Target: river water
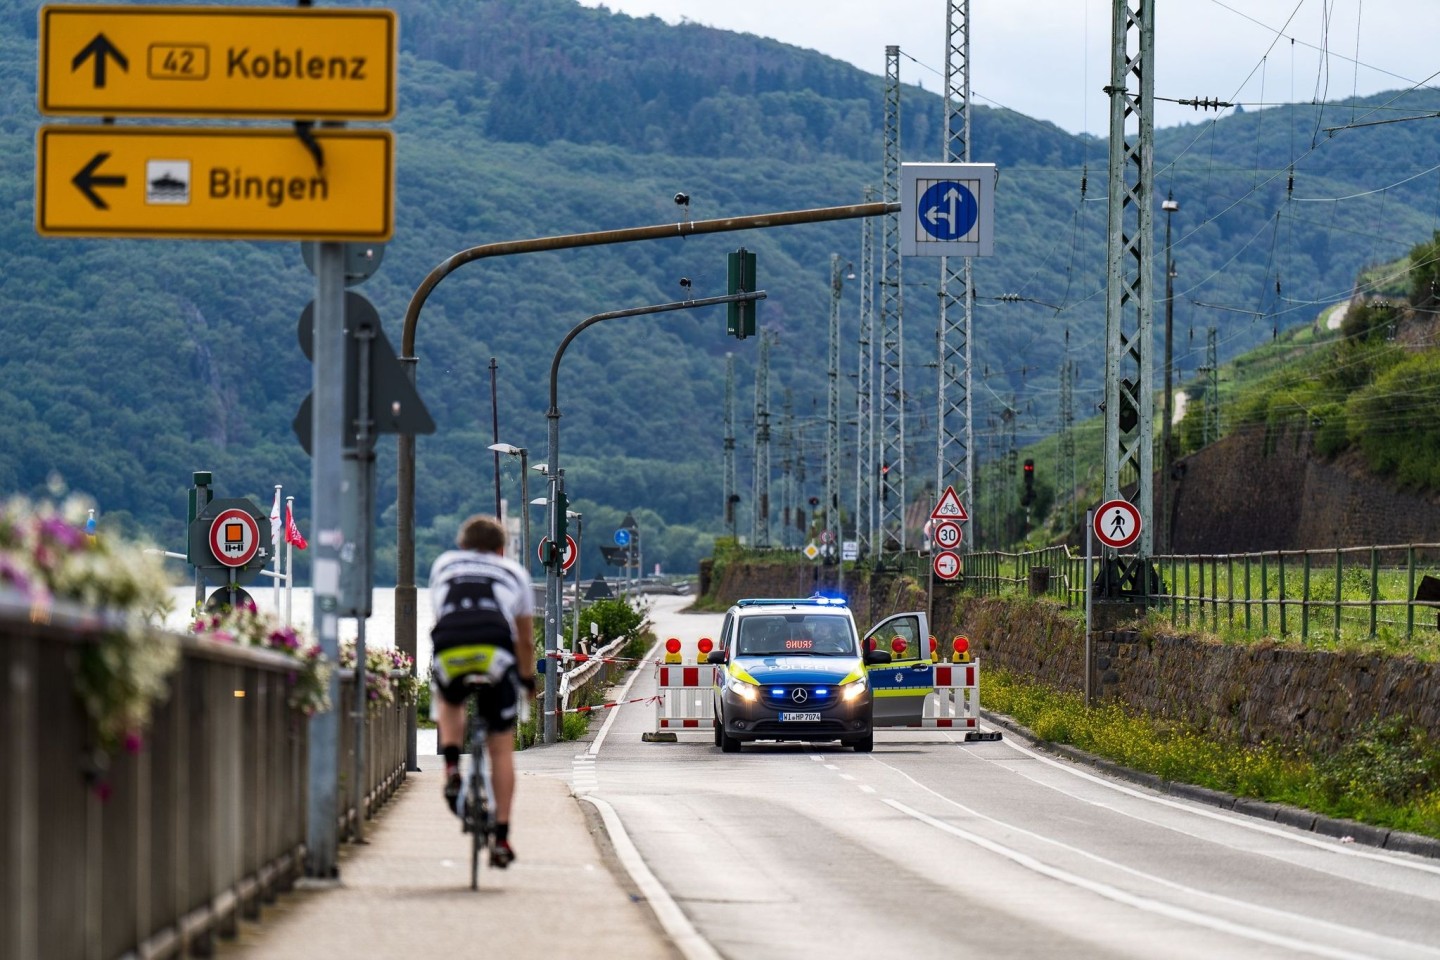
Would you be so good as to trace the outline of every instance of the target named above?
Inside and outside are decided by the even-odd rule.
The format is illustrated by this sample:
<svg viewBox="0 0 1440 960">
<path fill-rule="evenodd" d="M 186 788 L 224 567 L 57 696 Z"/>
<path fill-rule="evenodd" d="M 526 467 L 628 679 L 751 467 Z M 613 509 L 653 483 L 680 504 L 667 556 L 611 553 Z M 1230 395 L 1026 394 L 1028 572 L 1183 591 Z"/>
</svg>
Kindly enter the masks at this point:
<svg viewBox="0 0 1440 960">
<path fill-rule="evenodd" d="M 394 588 L 376 588 L 372 593 L 372 615 L 366 621 L 366 648 L 395 646 Z M 428 664 L 431 655 L 430 632 L 433 620 L 428 588 L 417 588 L 417 659 L 420 664 Z M 165 621 L 167 628 L 184 633 L 191 622 L 189 612 L 194 602 L 194 586 L 171 588 L 175 611 Z M 313 602 L 311 588 L 295 587 L 291 599 L 292 623 L 310 635 L 313 621 Z M 247 589 L 262 612 L 277 613 L 273 589 L 258 583 Z M 353 617 L 340 620 L 340 636 L 343 641 L 357 637 L 358 623 Z M 285 593 L 282 588 L 278 615 L 284 620 Z"/>
</svg>

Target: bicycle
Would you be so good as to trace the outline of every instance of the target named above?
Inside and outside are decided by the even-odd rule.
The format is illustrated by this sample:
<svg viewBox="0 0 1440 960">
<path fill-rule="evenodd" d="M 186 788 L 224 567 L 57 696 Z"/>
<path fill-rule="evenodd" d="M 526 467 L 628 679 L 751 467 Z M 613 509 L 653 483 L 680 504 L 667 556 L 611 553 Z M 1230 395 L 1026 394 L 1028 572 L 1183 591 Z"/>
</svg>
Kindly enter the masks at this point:
<svg viewBox="0 0 1440 960">
<path fill-rule="evenodd" d="M 470 765 L 464 776 L 459 801 L 461 808 L 458 812 L 462 822 L 462 832 L 471 835 L 471 889 L 477 891 L 482 850 L 490 849 L 494 831 L 494 799 L 490 780 L 487 748 L 488 726 L 480 710 L 472 710 L 469 720 Z M 464 680 L 471 697 L 479 689 L 491 684 L 491 678 L 483 675 L 471 675 Z"/>
</svg>

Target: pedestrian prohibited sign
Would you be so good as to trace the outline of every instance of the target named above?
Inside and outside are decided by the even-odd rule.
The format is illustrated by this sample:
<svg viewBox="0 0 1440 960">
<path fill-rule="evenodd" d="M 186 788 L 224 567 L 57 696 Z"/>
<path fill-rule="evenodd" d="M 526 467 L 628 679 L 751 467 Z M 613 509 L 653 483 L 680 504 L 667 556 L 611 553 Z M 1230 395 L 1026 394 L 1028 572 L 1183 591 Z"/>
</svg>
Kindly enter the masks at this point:
<svg viewBox="0 0 1440 960">
<path fill-rule="evenodd" d="M 962 529 L 958 523 L 951 521 L 942 521 L 936 525 L 933 535 L 935 543 L 943 549 L 948 550 L 953 549 L 961 543 L 962 537 Z"/>
<path fill-rule="evenodd" d="M 253 516 L 243 509 L 234 508 L 221 511 L 210 524 L 209 543 L 212 554 L 219 563 L 228 567 L 243 567 L 254 557 L 259 546 L 259 527 Z"/>
<path fill-rule="evenodd" d="M 1098 540 L 1106 546 L 1117 549 L 1121 549 L 1132 545 L 1140 535 L 1142 523 L 1138 508 L 1124 499 L 1115 499 L 1106 502 L 1099 507 L 1094 515 L 1093 530 Z"/>
</svg>

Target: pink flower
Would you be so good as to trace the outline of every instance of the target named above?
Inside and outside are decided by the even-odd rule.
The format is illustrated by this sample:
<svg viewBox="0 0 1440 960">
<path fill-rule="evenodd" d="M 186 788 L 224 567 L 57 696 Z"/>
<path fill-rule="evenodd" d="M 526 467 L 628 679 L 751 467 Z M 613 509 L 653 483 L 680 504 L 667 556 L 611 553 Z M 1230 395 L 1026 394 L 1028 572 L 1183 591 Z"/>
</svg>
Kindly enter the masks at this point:
<svg viewBox="0 0 1440 960">
<path fill-rule="evenodd" d="M 139 732 L 134 730 L 127 731 L 123 739 L 123 746 L 126 752 L 133 755 L 139 754 L 143 746 L 143 738 Z"/>
<path fill-rule="evenodd" d="M 92 785 L 92 790 L 101 803 L 107 803 L 112 793 L 112 788 L 109 782 L 105 780 L 96 780 Z"/>
</svg>

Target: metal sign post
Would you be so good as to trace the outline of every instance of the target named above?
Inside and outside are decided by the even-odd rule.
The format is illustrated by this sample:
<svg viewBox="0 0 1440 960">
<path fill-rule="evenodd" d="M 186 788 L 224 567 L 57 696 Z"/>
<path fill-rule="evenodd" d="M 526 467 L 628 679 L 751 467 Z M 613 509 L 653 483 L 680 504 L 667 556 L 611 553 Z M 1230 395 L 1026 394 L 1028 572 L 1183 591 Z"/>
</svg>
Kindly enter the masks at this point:
<svg viewBox="0 0 1440 960">
<path fill-rule="evenodd" d="M 1091 682 L 1091 648 L 1092 608 L 1094 588 L 1093 583 L 1093 527 L 1095 512 L 1093 508 L 1087 511 L 1086 521 L 1085 586 L 1085 628 L 1084 651 L 1084 703 L 1087 708 L 1092 705 Z"/>
<path fill-rule="evenodd" d="M 314 319 L 311 422 L 312 448 L 311 516 L 315 531 L 312 567 L 313 606 L 312 615 L 316 641 L 329 661 L 338 661 L 338 614 L 341 574 L 342 524 L 340 500 L 334 494 L 342 483 L 342 437 L 344 433 L 344 250 L 339 242 L 318 243 L 316 258 L 316 289 Z M 336 709 L 317 713 L 310 718 L 307 830 L 307 874 L 326 879 L 338 876 L 337 856 L 338 834 L 339 717 Z M 339 678 L 332 672 L 328 692 L 331 703 L 339 705 Z"/>
</svg>

